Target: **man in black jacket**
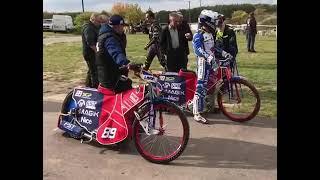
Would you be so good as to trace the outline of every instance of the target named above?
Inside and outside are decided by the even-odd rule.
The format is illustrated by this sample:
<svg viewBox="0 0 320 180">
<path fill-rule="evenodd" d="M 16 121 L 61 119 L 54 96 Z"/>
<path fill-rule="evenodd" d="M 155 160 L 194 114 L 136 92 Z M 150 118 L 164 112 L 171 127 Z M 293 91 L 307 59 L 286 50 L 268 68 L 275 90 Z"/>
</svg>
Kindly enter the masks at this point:
<svg viewBox="0 0 320 180">
<path fill-rule="evenodd" d="M 178 29 L 180 18 L 180 17 L 176 12 L 175 14 L 174 12 L 169 14 L 169 25 L 164 28 L 161 34 L 160 38 L 160 42 L 161 50 L 167 57 L 167 67 L 169 72 L 178 72 L 181 68 L 186 69 L 187 61 L 186 57 L 187 51 L 187 49 L 185 45 L 186 38 L 184 33 L 179 27 Z"/>
<path fill-rule="evenodd" d="M 187 21 L 188 20 L 185 20 L 181 12 L 178 11 L 177 14 L 180 16 L 180 20 L 178 28 L 180 33 L 184 34 L 185 38 L 184 40 L 183 38 L 183 45 L 185 46 L 186 52 L 185 58 L 186 60 L 184 67 L 187 68 L 188 60 L 188 56 L 190 53 L 188 41 L 192 41 L 193 35 L 189 25 Z"/>
<path fill-rule="evenodd" d="M 93 13 L 90 18 L 89 22 L 84 24 L 82 28 L 82 38 L 83 56 L 87 64 L 88 68 L 85 85 L 92 88 L 97 88 L 98 84 L 97 72 L 96 68 L 95 61 L 96 46 L 98 33 L 100 26 L 99 15 L 95 13 Z"/>
<path fill-rule="evenodd" d="M 216 46 L 220 48 L 229 53 L 235 58 L 238 52 L 237 40 L 236 35 L 234 31 L 230 26 L 226 25 L 224 16 L 223 15 L 219 15 L 219 19 L 217 28 L 216 37 Z"/>
</svg>

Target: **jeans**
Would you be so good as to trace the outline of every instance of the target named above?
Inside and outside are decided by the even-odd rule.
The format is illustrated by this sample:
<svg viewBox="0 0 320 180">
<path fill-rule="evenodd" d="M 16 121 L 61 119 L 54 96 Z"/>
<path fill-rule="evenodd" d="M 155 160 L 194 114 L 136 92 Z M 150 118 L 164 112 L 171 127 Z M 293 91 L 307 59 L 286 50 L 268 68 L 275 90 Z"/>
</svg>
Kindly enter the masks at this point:
<svg viewBox="0 0 320 180">
<path fill-rule="evenodd" d="M 251 51 L 256 50 L 254 48 L 255 38 L 256 34 L 254 33 L 247 33 L 247 46 L 248 52 L 250 50 Z"/>
</svg>

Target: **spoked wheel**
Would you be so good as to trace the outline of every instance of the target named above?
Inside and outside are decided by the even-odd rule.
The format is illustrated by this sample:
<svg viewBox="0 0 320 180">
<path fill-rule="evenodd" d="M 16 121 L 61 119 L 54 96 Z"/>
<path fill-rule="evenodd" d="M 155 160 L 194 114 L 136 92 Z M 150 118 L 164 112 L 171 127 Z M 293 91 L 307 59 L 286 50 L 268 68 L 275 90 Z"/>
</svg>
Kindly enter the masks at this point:
<svg viewBox="0 0 320 180">
<path fill-rule="evenodd" d="M 219 107 L 225 116 L 234 121 L 239 122 L 244 122 L 250 120 L 255 117 L 258 113 L 260 109 L 260 97 L 258 92 L 254 86 L 246 80 L 242 79 L 231 79 L 229 90 L 227 91 L 228 87 L 223 87 L 228 84 L 224 84 L 221 88 L 222 88 L 218 94 L 218 103 Z"/>
<path fill-rule="evenodd" d="M 167 163 L 179 157 L 185 149 L 189 139 L 189 125 L 186 117 L 182 111 L 174 104 L 170 102 L 166 101 L 161 101 L 153 104 L 154 124 L 152 132 L 150 135 L 147 135 L 137 119 L 134 125 L 134 129 L 133 136 L 136 147 L 139 153 L 147 160 L 154 163 Z M 142 121 L 145 119 L 149 121 L 150 103 L 147 103 L 144 107 L 140 109 L 139 113 Z"/>
</svg>

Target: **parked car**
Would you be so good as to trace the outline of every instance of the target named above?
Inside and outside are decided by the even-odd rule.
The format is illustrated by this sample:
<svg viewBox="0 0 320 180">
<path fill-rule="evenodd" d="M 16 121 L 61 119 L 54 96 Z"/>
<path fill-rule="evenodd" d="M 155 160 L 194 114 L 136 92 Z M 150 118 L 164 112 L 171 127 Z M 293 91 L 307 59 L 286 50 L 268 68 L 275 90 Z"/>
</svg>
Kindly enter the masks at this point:
<svg viewBox="0 0 320 180">
<path fill-rule="evenodd" d="M 43 30 L 46 31 L 52 31 L 52 25 L 53 27 L 52 19 L 43 19 Z"/>
</svg>

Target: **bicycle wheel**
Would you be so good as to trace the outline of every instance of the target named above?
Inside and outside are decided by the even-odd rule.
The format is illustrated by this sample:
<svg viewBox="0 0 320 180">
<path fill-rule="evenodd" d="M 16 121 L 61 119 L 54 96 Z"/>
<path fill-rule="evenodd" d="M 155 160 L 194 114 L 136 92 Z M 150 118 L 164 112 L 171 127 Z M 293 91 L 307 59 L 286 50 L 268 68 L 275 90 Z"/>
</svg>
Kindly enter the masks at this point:
<svg viewBox="0 0 320 180">
<path fill-rule="evenodd" d="M 133 138 L 137 149 L 140 154 L 147 160 L 154 163 L 167 163 L 179 157 L 185 149 L 189 139 L 189 124 L 186 117 L 182 111 L 174 104 L 170 102 L 166 101 L 159 101 L 155 103 L 154 102 L 153 106 L 155 118 L 154 125 L 154 130 L 158 133 L 152 133 L 151 135 L 147 135 L 137 119 L 135 121 L 133 133 Z M 149 119 L 150 103 L 147 103 L 138 112 L 141 118 L 140 121 L 144 121 L 144 119 Z"/>
<path fill-rule="evenodd" d="M 258 113 L 260 109 L 260 97 L 258 92 L 254 86 L 246 80 L 242 79 L 235 79 L 231 81 L 229 91 L 226 86 L 229 84 L 224 84 L 221 88 L 218 94 L 218 103 L 219 107 L 225 116 L 234 121 L 239 122 L 243 122 L 248 121 L 255 117 Z"/>
</svg>

